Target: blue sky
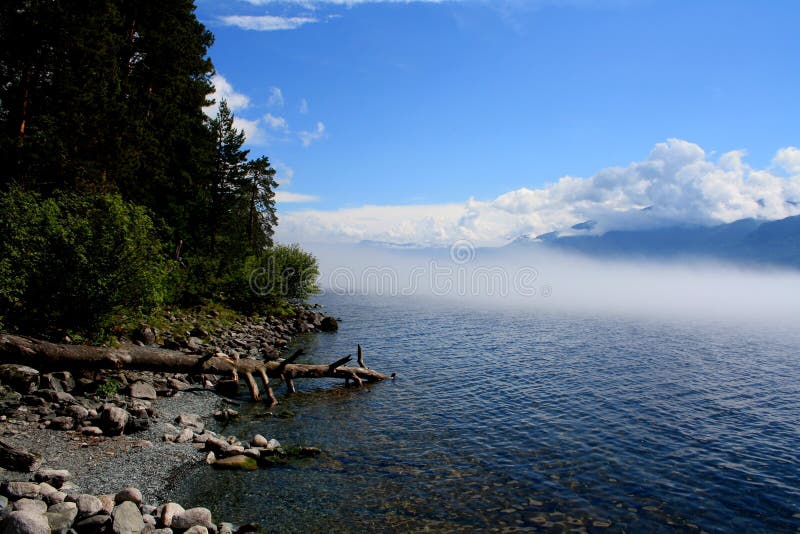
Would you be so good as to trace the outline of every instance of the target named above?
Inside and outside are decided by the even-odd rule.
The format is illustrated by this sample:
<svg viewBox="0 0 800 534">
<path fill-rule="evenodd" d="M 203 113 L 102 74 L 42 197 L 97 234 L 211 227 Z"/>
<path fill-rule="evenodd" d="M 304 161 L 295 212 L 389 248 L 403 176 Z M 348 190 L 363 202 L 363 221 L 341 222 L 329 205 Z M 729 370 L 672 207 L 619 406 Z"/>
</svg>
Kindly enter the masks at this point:
<svg viewBox="0 0 800 534">
<path fill-rule="evenodd" d="M 217 36 L 211 54 L 218 73 L 218 91 L 228 97 L 248 134 L 252 154 L 269 156 L 282 177 L 279 236 L 289 240 L 372 239 L 437 243 L 462 238 L 497 244 L 517 234 L 549 231 L 586 218 L 607 219 L 607 226 L 654 224 L 672 219 L 709 223 L 744 216 L 775 218 L 794 214 L 800 191 L 800 107 L 796 91 L 800 83 L 800 3 L 795 1 L 675 0 L 359 1 L 198 0 L 198 16 Z M 656 203 L 663 211 L 656 222 L 623 215 Z"/>
</svg>

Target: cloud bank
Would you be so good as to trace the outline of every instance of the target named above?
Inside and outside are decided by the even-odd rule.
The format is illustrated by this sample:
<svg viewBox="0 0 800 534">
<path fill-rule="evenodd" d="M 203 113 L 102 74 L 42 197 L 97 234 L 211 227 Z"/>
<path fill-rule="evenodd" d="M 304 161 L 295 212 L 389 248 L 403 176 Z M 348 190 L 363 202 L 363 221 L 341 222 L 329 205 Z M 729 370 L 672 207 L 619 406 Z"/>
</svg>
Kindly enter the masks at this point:
<svg viewBox="0 0 800 534">
<path fill-rule="evenodd" d="M 800 148 L 789 147 L 779 150 L 768 169 L 754 169 L 746 163 L 744 151 L 730 151 L 715 159 L 696 144 L 676 138 L 656 145 L 646 158 L 624 167 L 607 167 L 588 178 L 567 176 L 540 188 L 519 188 L 488 201 L 471 199 L 460 204 L 390 206 L 366 206 L 329 211 L 303 210 L 282 215 L 278 239 L 315 242 L 376 240 L 397 243 L 412 243 L 423 246 L 443 246 L 463 238 L 477 245 L 501 245 L 520 235 L 537 235 L 553 231 L 568 231 L 573 225 L 589 220 L 597 221 L 591 232 L 600 233 L 613 229 L 640 229 L 679 224 L 718 224 L 745 218 L 777 219 L 800 214 Z"/>
</svg>

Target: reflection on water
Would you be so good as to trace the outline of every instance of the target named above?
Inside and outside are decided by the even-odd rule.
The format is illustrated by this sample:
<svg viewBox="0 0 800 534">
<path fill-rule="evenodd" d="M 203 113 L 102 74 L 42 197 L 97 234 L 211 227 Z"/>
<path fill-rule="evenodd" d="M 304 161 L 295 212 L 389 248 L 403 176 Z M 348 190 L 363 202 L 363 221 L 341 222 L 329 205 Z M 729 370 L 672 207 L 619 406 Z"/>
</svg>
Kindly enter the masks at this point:
<svg viewBox="0 0 800 534">
<path fill-rule="evenodd" d="M 800 403 L 799 335 L 792 332 L 714 325 L 659 324 L 636 320 L 521 312 L 479 311 L 360 297 L 325 297 L 328 311 L 342 317 L 340 332 L 302 338 L 312 361 L 326 362 L 354 352 L 357 343 L 364 344 L 368 366 L 399 374 L 396 380 L 360 389 L 346 389 L 331 381 L 306 381 L 297 395 L 283 398 L 271 415 L 260 403 L 242 406 L 242 419 L 221 430 L 247 438 L 258 432 L 286 443 L 320 446 L 327 454 L 285 467 L 242 473 L 206 470 L 179 488 L 183 500 L 212 507 L 214 515 L 242 522 L 259 521 L 270 531 L 455 531 L 554 528 L 648 531 L 688 530 L 727 531 L 793 531 L 800 526 L 800 491 L 798 407 Z"/>
</svg>

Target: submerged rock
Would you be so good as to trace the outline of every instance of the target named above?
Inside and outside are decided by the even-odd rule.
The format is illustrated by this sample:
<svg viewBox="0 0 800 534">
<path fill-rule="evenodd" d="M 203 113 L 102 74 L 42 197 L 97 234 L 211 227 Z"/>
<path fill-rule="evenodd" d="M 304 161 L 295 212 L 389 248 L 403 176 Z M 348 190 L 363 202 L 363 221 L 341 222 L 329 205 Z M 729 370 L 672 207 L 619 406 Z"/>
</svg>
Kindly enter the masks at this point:
<svg viewBox="0 0 800 534">
<path fill-rule="evenodd" d="M 229 469 L 252 470 L 258 470 L 258 463 L 254 458 L 241 454 L 233 456 L 216 460 L 212 465 L 218 469 Z"/>
</svg>

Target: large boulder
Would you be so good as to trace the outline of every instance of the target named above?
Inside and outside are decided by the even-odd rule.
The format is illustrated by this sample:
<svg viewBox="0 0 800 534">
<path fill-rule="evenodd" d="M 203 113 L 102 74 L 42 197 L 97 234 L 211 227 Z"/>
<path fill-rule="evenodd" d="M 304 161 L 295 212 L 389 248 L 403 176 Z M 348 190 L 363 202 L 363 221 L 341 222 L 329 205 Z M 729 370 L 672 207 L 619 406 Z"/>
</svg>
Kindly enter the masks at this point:
<svg viewBox="0 0 800 534">
<path fill-rule="evenodd" d="M 45 514 L 50 527 L 51 533 L 66 534 L 72 526 L 77 516 L 78 512 L 77 505 L 71 502 L 64 502 L 50 506 Z"/>
<path fill-rule="evenodd" d="M 28 482 L 10 481 L 12 482 L 4 482 L 0 488 L 0 494 L 4 495 L 13 500 L 17 500 L 23 498 L 27 498 L 34 499 L 39 497 L 40 493 L 40 489 L 39 484 Z"/>
<path fill-rule="evenodd" d="M 40 374 L 38 370 L 30 367 L 18 364 L 2 364 L 0 367 L 0 383 L 5 384 L 21 394 L 29 394 L 38 389 L 40 378 Z"/>
<path fill-rule="evenodd" d="M 185 530 L 197 525 L 206 527 L 207 528 L 214 528 L 211 513 L 207 508 L 198 507 L 176 513 L 172 518 L 170 527 L 174 529 Z"/>
<path fill-rule="evenodd" d="M 114 502 L 118 505 L 129 500 L 138 506 L 142 504 L 143 497 L 141 491 L 134 487 L 127 487 L 117 493 L 114 498 Z"/>
<path fill-rule="evenodd" d="M 40 387 L 44 389 L 49 389 L 62 392 L 70 392 L 75 388 L 76 384 L 75 380 L 71 373 L 67 371 L 48 373 L 41 376 L 40 383 Z"/>
<path fill-rule="evenodd" d="M 146 382 L 142 381 L 138 381 L 131 384 L 130 389 L 130 396 L 133 398 L 151 400 L 157 399 L 157 393 L 154 387 L 150 384 Z"/>
<path fill-rule="evenodd" d="M 35 473 L 33 477 L 36 482 L 45 483 L 57 489 L 62 487 L 65 482 L 69 481 L 72 477 L 70 472 L 66 470 L 56 469 L 41 469 Z M 44 491 L 42 491 L 43 495 Z"/>
<path fill-rule="evenodd" d="M 78 515 L 81 519 L 95 515 L 102 511 L 103 507 L 102 503 L 98 498 L 93 495 L 87 494 L 71 494 L 66 497 L 65 502 L 72 502 L 77 505 Z"/>
<path fill-rule="evenodd" d="M 2 534 L 50 534 L 50 527 L 47 519 L 43 514 L 25 511 L 14 511 L 9 514 L 2 523 Z"/>
<path fill-rule="evenodd" d="M 319 327 L 321 331 L 326 332 L 334 332 L 338 331 L 339 326 L 337 320 L 334 318 L 329 316 L 325 316 L 320 323 Z"/>
<path fill-rule="evenodd" d="M 112 513 L 112 527 L 114 534 L 140 534 L 145 527 L 143 517 L 137 505 L 131 501 L 124 501 L 115 507 Z"/>
</svg>

